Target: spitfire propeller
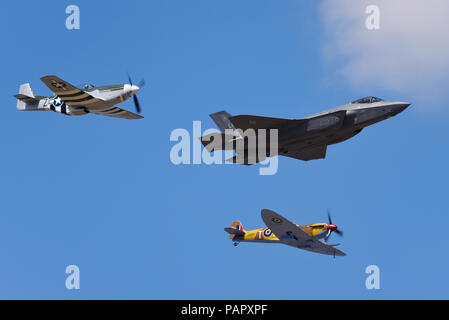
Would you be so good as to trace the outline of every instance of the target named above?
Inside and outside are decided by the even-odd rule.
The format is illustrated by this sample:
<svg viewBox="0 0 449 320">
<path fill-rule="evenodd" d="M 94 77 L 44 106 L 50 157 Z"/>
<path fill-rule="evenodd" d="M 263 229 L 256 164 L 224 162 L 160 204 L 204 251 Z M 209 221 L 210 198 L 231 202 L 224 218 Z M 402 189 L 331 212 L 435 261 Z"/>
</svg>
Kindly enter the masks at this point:
<svg viewBox="0 0 449 320">
<path fill-rule="evenodd" d="M 133 98 L 137 114 L 141 112 L 140 104 L 138 99 L 135 93 L 133 96 Z M 137 90 L 144 86 L 145 85 L 145 81 L 143 78 L 139 83 L 137 89 Z M 128 80 L 130 85 L 133 86 L 133 84 L 130 76 L 128 73 Z"/>
<path fill-rule="evenodd" d="M 338 227 L 332 223 L 331 215 L 329 210 L 327 210 L 328 218 L 328 224 L 327 226 L 328 232 L 325 238 L 325 242 L 327 243 L 332 232 L 334 232 L 341 236 L 343 236 L 343 232 L 340 230 L 338 230 Z"/>
</svg>

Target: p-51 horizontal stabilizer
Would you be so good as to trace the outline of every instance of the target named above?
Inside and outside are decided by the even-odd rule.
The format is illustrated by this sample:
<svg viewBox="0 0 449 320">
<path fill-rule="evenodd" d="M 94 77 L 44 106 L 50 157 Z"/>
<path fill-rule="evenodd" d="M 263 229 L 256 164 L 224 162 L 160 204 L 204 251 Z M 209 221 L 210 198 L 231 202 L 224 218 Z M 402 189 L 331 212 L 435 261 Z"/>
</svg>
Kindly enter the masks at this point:
<svg viewBox="0 0 449 320">
<path fill-rule="evenodd" d="M 33 97 L 28 96 L 23 94 L 17 94 L 13 96 L 15 97 L 15 98 L 24 102 L 31 105 L 38 104 L 39 102 L 39 100 Z"/>
</svg>

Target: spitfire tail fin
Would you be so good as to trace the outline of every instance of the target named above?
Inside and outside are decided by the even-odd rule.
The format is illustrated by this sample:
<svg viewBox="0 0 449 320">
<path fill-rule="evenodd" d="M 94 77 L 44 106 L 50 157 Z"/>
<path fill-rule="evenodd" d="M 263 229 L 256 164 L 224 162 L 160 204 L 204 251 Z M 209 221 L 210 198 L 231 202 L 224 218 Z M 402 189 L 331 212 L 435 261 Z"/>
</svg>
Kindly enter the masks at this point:
<svg viewBox="0 0 449 320">
<path fill-rule="evenodd" d="M 235 240 L 233 239 L 237 236 L 243 236 L 245 233 L 243 227 L 243 226 L 239 220 L 233 222 L 230 228 L 225 228 L 224 230 L 229 233 L 229 236 L 231 240 Z"/>
<path fill-rule="evenodd" d="M 20 85 L 19 94 L 14 95 L 15 98 L 18 99 L 17 105 L 17 109 L 20 110 L 36 110 L 38 109 L 39 99 L 36 99 L 34 94 L 29 83 L 28 83 Z"/>
</svg>

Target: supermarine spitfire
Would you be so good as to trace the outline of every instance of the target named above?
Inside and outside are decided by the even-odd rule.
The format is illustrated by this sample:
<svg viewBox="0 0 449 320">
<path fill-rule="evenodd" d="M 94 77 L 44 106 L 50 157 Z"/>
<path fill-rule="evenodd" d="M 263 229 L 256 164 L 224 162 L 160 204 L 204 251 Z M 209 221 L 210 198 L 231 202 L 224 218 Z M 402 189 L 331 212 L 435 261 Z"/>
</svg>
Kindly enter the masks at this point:
<svg viewBox="0 0 449 320">
<path fill-rule="evenodd" d="M 408 107 L 411 103 L 385 101 L 375 97 L 366 97 L 340 106 L 299 119 L 285 119 L 246 115 L 232 116 L 224 110 L 210 115 L 213 120 L 223 133 L 215 133 L 201 137 L 202 143 L 209 152 L 221 150 L 235 150 L 237 154 L 234 158 L 227 159 L 228 162 L 250 165 L 262 161 L 271 156 L 280 155 L 306 161 L 325 158 L 327 146 L 344 141 L 358 134 L 366 127 L 399 114 Z M 260 153 L 249 162 L 248 150 L 253 150 L 258 147 L 252 146 L 250 141 L 240 134 L 225 134 L 238 129 L 244 132 L 249 129 L 256 131 L 278 129 L 278 146 L 276 155 L 269 152 L 269 140 L 265 143 L 267 153 Z M 235 141 L 244 138 L 244 147 L 237 150 Z"/>
<path fill-rule="evenodd" d="M 235 246 L 242 242 L 279 243 L 285 244 L 297 248 L 323 254 L 337 256 L 346 256 L 346 254 L 334 247 L 339 244 L 326 244 L 319 240 L 324 238 L 326 242 L 333 231 L 342 236 L 342 232 L 332 222 L 329 212 L 328 213 L 328 223 L 319 223 L 304 225 L 298 225 L 271 210 L 263 209 L 261 213 L 262 218 L 267 227 L 248 231 L 245 231 L 240 221 L 234 221 L 231 227 L 224 229 L 229 235 Z"/>
<path fill-rule="evenodd" d="M 53 75 L 51 75 L 40 78 L 55 95 L 51 97 L 35 96 L 29 83 L 20 85 L 19 94 L 13 96 L 18 99 L 17 106 L 17 110 L 30 111 L 54 111 L 58 113 L 75 116 L 90 113 L 126 119 L 139 119 L 144 117 L 137 114 L 122 109 L 115 106 L 115 104 L 120 103 L 132 97 L 134 101 L 136 112 L 140 113 L 141 109 L 136 94 L 139 90 L 139 86 L 133 85 L 130 77 L 128 75 L 129 84 L 114 85 L 99 87 L 95 87 L 91 85 L 86 85 L 82 88 L 78 88 L 59 78 Z M 145 82 L 142 82 L 138 85 L 143 86 Z"/>
</svg>

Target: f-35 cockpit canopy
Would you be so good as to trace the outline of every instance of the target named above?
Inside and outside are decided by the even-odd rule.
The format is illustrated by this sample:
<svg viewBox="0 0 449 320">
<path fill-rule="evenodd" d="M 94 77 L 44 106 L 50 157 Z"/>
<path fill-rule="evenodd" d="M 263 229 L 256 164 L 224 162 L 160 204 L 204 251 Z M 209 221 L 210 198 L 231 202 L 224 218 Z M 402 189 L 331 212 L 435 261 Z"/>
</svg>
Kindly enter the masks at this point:
<svg viewBox="0 0 449 320">
<path fill-rule="evenodd" d="M 350 103 L 353 104 L 362 104 L 373 103 L 382 101 L 384 100 L 376 97 L 370 96 L 372 97 L 367 97 L 356 100 Z"/>
</svg>

